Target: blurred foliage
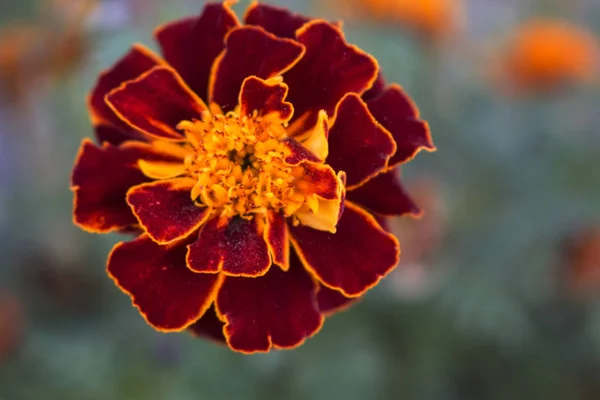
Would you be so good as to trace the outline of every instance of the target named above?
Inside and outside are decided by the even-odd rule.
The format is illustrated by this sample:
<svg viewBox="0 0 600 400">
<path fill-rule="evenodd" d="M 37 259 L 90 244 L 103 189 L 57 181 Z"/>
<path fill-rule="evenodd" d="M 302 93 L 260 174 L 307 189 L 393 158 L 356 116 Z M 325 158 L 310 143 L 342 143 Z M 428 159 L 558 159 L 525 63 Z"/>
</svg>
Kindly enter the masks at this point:
<svg viewBox="0 0 600 400">
<path fill-rule="evenodd" d="M 123 54 L 134 40 L 157 48 L 150 40 L 153 25 L 201 10 L 201 3 L 194 0 L 149 1 L 101 0 L 82 33 L 91 41 L 85 55 L 68 74 L 47 76 L 29 87 L 24 101 L 15 103 L 0 94 L 0 293 L 15 306 L 8 312 L 0 299 L 0 326 L 23 324 L 11 351 L 0 353 L 0 400 L 56 399 L 385 399 L 502 400 L 506 399 L 583 400 L 600 399 L 600 296 L 573 294 L 567 272 L 570 261 L 563 241 L 582 230 L 600 223 L 600 113 L 600 91 L 597 85 L 563 87 L 546 93 L 509 94 L 489 80 L 486 54 L 497 51 L 489 43 L 502 43 L 520 22 L 538 15 L 561 17 L 585 24 L 597 33 L 600 29 L 600 3 L 592 0 L 467 1 L 466 30 L 443 44 L 433 45 L 398 24 L 379 22 L 372 18 L 353 18 L 344 25 L 348 40 L 376 56 L 389 82 L 400 82 L 413 97 L 431 126 L 438 153 L 421 154 L 402 171 L 409 188 L 418 186 L 422 175 L 434 180 L 443 212 L 443 234 L 423 260 L 411 260 L 419 271 L 418 279 L 398 284 L 402 277 L 390 276 L 353 308 L 327 320 L 321 332 L 298 349 L 248 357 L 186 334 L 159 334 L 149 327 L 104 272 L 106 254 L 121 237 L 90 235 L 71 225 L 72 196 L 68 187 L 70 171 L 81 138 L 91 135 L 84 99 L 98 73 Z M 0 28 L 24 20 L 38 20 L 43 1 L 0 0 Z M 338 19 L 335 7 L 324 7 L 321 2 L 282 0 L 277 3 L 305 13 Z M 246 1 L 235 7 L 242 11 Z"/>
</svg>

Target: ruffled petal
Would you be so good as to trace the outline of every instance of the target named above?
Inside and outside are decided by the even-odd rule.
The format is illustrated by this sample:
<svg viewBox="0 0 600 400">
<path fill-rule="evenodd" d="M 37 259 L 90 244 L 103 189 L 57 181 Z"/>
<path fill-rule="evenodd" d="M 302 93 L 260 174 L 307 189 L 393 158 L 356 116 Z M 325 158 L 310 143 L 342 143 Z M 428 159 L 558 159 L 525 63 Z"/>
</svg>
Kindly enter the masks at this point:
<svg viewBox="0 0 600 400">
<path fill-rule="evenodd" d="M 280 8 L 265 4 L 254 2 L 248 8 L 244 17 L 245 24 L 260 26 L 269 32 L 274 34 L 279 37 L 290 38 L 295 38 L 297 30 L 311 19 L 298 14 L 292 13 L 286 9 Z"/>
<path fill-rule="evenodd" d="M 126 141 L 134 139 L 142 140 L 140 135 L 136 132 L 131 130 L 125 131 L 112 125 L 105 123 L 99 123 L 94 126 L 94 131 L 97 143 L 102 144 L 106 142 L 113 145 L 119 145 Z M 133 135 L 139 135 L 137 138 Z"/>
<path fill-rule="evenodd" d="M 320 284 L 317 296 L 317 300 L 318 306 L 320 311 L 326 315 L 330 315 L 339 311 L 342 311 L 349 307 L 359 299 L 355 298 L 345 297 L 341 292 L 334 290 Z"/>
<path fill-rule="evenodd" d="M 365 102 L 373 99 L 377 97 L 383 93 L 385 89 L 385 81 L 380 70 L 375 81 L 369 89 L 363 93 L 362 98 Z"/>
<path fill-rule="evenodd" d="M 345 210 L 337 226 L 337 232 L 333 234 L 328 232 L 318 231 L 304 226 L 290 227 L 292 242 L 306 268 L 310 271 L 326 286 L 340 291 L 348 297 L 357 297 L 376 284 L 383 277 L 396 266 L 399 258 L 399 244 L 395 237 L 387 233 L 380 227 L 372 216 L 358 207 L 346 202 Z"/>
<path fill-rule="evenodd" d="M 195 335 L 225 344 L 227 342 L 223 332 L 224 323 L 219 319 L 213 306 L 209 308 L 199 320 L 189 326 L 190 331 Z"/>
<path fill-rule="evenodd" d="M 382 215 L 388 216 L 409 214 L 415 216 L 420 216 L 422 211 L 408 194 L 399 179 L 398 173 L 395 169 L 390 171 L 380 174 L 373 178 L 363 185 L 353 190 L 347 191 L 347 196 L 348 200 L 352 201 L 373 212 Z"/>
<path fill-rule="evenodd" d="M 291 103 L 284 101 L 287 95 L 288 89 L 287 85 L 283 84 L 280 79 L 265 80 L 253 76 L 245 78 L 240 93 L 239 100 L 241 115 L 247 116 L 251 115 L 255 110 L 259 116 L 275 118 L 282 123 L 289 121 L 293 114 L 293 107 Z"/>
<path fill-rule="evenodd" d="M 219 274 L 197 274 L 186 268 L 185 261 L 186 248 L 184 242 L 166 246 L 157 244 L 144 234 L 133 241 L 119 243 L 113 249 L 108 260 L 108 273 L 123 291 L 131 296 L 133 303 L 140 311 L 149 324 L 160 331 L 181 331 L 199 319 L 211 305 L 218 289 L 223 281 Z"/>
<path fill-rule="evenodd" d="M 264 233 L 264 237 L 268 247 L 272 262 L 285 270 L 289 270 L 290 255 L 289 232 L 285 218 L 281 213 L 269 212 L 267 215 Z"/>
<path fill-rule="evenodd" d="M 291 68 L 303 56 L 304 50 L 302 45 L 290 39 L 278 38 L 259 27 L 253 26 L 245 26 L 232 30 L 227 36 L 225 49 L 216 59 L 212 69 L 209 87 L 209 100 L 218 104 L 225 113 L 236 108 L 241 87 L 244 79 L 250 76 L 256 76 L 263 79 L 267 79 L 280 75 Z"/>
<path fill-rule="evenodd" d="M 279 268 L 273 268 L 264 276 L 252 279 L 232 277 L 227 277 L 216 299 L 217 312 L 226 322 L 224 331 L 229 345 L 234 350 L 246 353 L 265 352 L 273 348 L 292 348 L 298 346 L 319 330 L 323 322 L 323 317 L 317 308 L 315 297 L 316 284 L 302 267 L 296 256 L 292 255 L 290 269 L 284 272 Z"/>
<path fill-rule="evenodd" d="M 298 30 L 297 37 L 299 42 L 305 46 L 306 52 L 300 61 L 288 72 L 284 76 L 284 80 L 289 86 L 288 100 L 294 105 L 295 111 L 294 118 L 302 118 L 306 113 L 310 113 L 311 117 L 305 119 L 305 127 L 313 127 L 319 111 L 324 109 L 328 115 L 332 115 L 339 100 L 348 92 L 354 92 L 360 94 L 371 86 L 377 77 L 378 69 L 376 59 L 346 42 L 340 29 L 333 25 L 321 20 L 313 20 Z"/>
<path fill-rule="evenodd" d="M 396 146 L 390 133 L 379 125 L 371 115 L 365 103 L 355 94 L 348 94 L 339 103 L 336 110 L 335 122 L 329 135 L 330 152 L 326 162 L 337 171 L 342 170 L 346 172 L 348 189 L 362 184 L 377 174 L 385 168 L 391 155 L 395 152 Z"/>
<path fill-rule="evenodd" d="M 324 161 L 327 157 L 329 153 L 329 145 L 328 141 L 329 129 L 329 118 L 325 110 L 320 110 L 317 114 L 313 127 L 309 127 L 305 125 L 308 119 L 311 119 L 315 115 L 307 114 L 302 118 L 296 120 L 287 130 L 288 136 L 301 143 L 303 147 L 304 147 L 316 156 L 320 161 Z"/>
<path fill-rule="evenodd" d="M 107 95 L 106 100 L 109 105 L 117 115 L 131 126 L 148 134 L 163 139 L 182 140 L 183 136 L 177 129 L 178 124 L 185 120 L 202 119 L 202 113 L 208 110 L 200 98 L 189 89 L 173 69 L 166 67 L 155 67 L 134 80 L 127 82 Z"/>
<path fill-rule="evenodd" d="M 134 79 L 151 69 L 164 63 L 159 57 L 154 54 L 148 49 L 140 45 L 134 45 L 127 54 L 118 61 L 114 66 L 100 74 L 98 79 L 88 98 L 88 104 L 93 124 L 98 125 L 111 126 L 122 135 L 131 138 L 141 138 L 142 136 L 119 118 L 105 102 L 105 96 L 112 90 L 118 87 L 124 82 Z M 120 144 L 115 141 L 108 140 L 111 144 Z M 108 134 L 104 128 L 102 128 L 103 134 Z"/>
<path fill-rule="evenodd" d="M 368 107 L 375 119 L 391 133 L 397 145 L 397 149 L 395 153 L 391 158 L 389 162 L 389 167 L 393 167 L 412 159 L 420 150 L 435 151 L 436 149 L 432 141 L 429 127 L 427 123 L 418 119 L 418 111 L 416 107 L 399 85 L 392 85 L 379 96 L 367 102 Z"/>
<path fill-rule="evenodd" d="M 202 229 L 197 241 L 188 246 L 187 263 L 190 269 L 195 272 L 212 273 L 222 272 L 227 275 L 232 276 L 254 277 L 263 275 L 269 270 L 271 263 L 267 245 L 259 228 L 255 218 L 248 220 L 237 217 L 230 220 L 215 217 L 207 222 Z"/>
<path fill-rule="evenodd" d="M 118 147 L 106 143 L 100 147 L 93 144 L 90 140 L 86 139 L 82 143 L 72 174 L 71 183 L 74 194 L 74 222 L 87 231 L 103 233 L 115 230 L 121 230 L 138 223 L 126 201 L 126 192 L 133 186 L 150 181 L 139 169 L 138 164 L 139 159 L 173 161 L 172 156 L 157 152 L 152 146 L 141 142 L 127 142 Z"/>
<path fill-rule="evenodd" d="M 287 153 L 284 158 L 284 162 L 289 165 L 294 166 L 299 164 L 305 161 L 316 162 L 320 161 L 318 157 L 316 156 L 309 150 L 293 138 L 287 138 L 283 140 L 283 141 L 287 150 Z"/>
<path fill-rule="evenodd" d="M 211 216 L 208 207 L 198 207 L 191 198 L 190 193 L 197 181 L 187 178 L 177 178 L 164 181 L 157 181 L 136 186 L 130 189 L 127 194 L 127 201 L 140 224 L 151 239 L 160 244 L 167 244 L 186 237 L 198 229 Z"/>
<path fill-rule="evenodd" d="M 225 1 L 221 3 L 209 3 L 205 5 L 201 14 L 196 17 L 181 19 L 159 27 L 155 32 L 155 36 L 168 63 L 173 66 L 186 83 L 197 95 L 206 100 L 208 99 L 208 85 L 211 67 L 215 59 L 224 47 L 224 38 L 228 32 L 239 24 L 234 12 L 229 8 L 233 1 Z"/>
</svg>

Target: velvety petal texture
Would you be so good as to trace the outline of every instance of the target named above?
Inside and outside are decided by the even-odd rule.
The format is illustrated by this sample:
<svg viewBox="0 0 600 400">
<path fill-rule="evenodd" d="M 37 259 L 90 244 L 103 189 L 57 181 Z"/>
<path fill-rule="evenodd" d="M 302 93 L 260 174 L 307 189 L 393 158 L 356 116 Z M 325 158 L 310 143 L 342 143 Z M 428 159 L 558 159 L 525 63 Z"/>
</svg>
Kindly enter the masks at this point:
<svg viewBox="0 0 600 400">
<path fill-rule="evenodd" d="M 168 23 L 154 31 L 163 58 L 136 44 L 111 67 L 101 73 L 88 97 L 89 113 L 97 144 L 84 139 L 75 162 L 70 184 L 74 194 L 74 222 L 90 233 L 124 232 L 135 239 L 115 245 L 108 258 L 108 274 L 131 299 L 149 325 L 160 331 L 182 331 L 220 343 L 238 352 L 251 353 L 297 347 L 319 330 L 325 318 L 354 304 L 397 265 L 401 247 L 389 229 L 389 216 L 422 213 L 401 184 L 396 166 L 411 159 L 421 150 L 435 150 L 427 124 L 408 95 L 396 84 L 387 85 L 374 57 L 346 41 L 339 24 L 309 18 L 274 6 L 251 2 L 241 24 L 231 7 L 236 1 L 206 2 L 200 14 Z"/>
<path fill-rule="evenodd" d="M 298 346 L 306 339 L 318 331 L 324 319 L 317 307 L 315 296 L 317 288 L 315 283 L 307 272 L 302 267 L 297 258 L 293 256 L 289 270 L 285 272 L 278 268 L 272 268 L 266 275 L 253 279 L 227 277 L 218 295 L 216 302 L 218 313 L 226 320 L 225 333 L 229 347 L 241 352 L 265 352 L 273 348 L 290 348 Z"/>
<path fill-rule="evenodd" d="M 221 276 L 210 274 L 196 274 L 185 267 L 186 246 L 182 243 L 166 246 L 157 244 L 143 234 L 133 241 L 120 243 L 112 250 L 108 262 L 108 273 L 122 290 L 131 296 L 134 304 L 138 308 L 149 324 L 162 331 L 178 331 L 184 329 L 199 319 L 212 303 L 222 280 Z"/>
</svg>

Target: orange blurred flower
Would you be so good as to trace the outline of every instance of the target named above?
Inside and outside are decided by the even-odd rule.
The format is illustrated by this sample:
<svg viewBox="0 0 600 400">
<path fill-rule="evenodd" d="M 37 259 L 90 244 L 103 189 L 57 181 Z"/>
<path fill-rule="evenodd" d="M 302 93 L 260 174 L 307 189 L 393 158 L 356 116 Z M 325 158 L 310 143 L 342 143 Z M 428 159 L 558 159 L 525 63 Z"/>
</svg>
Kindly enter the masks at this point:
<svg viewBox="0 0 600 400">
<path fill-rule="evenodd" d="M 507 84 L 518 91 L 536 91 L 552 89 L 567 83 L 584 83 L 594 81 L 598 76 L 598 69 L 600 65 L 598 40 L 590 30 L 566 21 L 537 19 L 528 22 L 518 28 L 512 40 L 507 46 L 502 56 L 503 60 L 500 64 L 501 84 Z"/>
<path fill-rule="evenodd" d="M 564 264 L 567 286 L 568 290 L 574 294 L 586 295 L 594 293 L 600 293 L 600 225 L 582 230 L 573 235 L 567 239 L 566 248 L 564 252 Z"/>
<path fill-rule="evenodd" d="M 0 363 L 15 350 L 22 337 L 24 321 L 22 306 L 18 299 L 8 293 L 0 292 Z"/>
<path fill-rule="evenodd" d="M 462 14 L 464 10 L 462 0 L 355 0 L 358 4 L 359 8 L 366 12 L 374 18 L 387 21 L 399 22 L 405 25 L 420 35 L 433 40 L 441 39 L 455 32 L 460 25 Z"/>
</svg>

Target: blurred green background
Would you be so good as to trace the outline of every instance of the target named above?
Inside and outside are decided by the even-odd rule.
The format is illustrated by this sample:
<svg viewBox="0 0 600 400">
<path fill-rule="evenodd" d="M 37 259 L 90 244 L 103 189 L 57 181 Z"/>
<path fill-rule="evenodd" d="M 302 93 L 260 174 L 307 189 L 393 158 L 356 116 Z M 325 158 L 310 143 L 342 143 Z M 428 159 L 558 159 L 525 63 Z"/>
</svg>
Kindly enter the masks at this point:
<svg viewBox="0 0 600 400">
<path fill-rule="evenodd" d="M 202 0 L 99 0 L 86 10 L 84 0 L 0 0 L 0 317 L 0 400 L 57 399 L 328 399 L 502 400 L 507 399 L 600 400 L 600 269 L 599 240 L 584 242 L 600 223 L 600 88 L 594 84 L 569 85 L 533 93 L 511 92 L 505 83 L 491 78 L 489 62 L 498 62 L 500 45 L 523 22 L 537 16 L 561 18 L 600 32 L 600 2 L 596 0 L 472 0 L 464 2 L 465 12 L 459 31 L 443 40 L 430 40 L 399 21 L 379 21 L 344 0 L 270 1 L 309 15 L 345 20 L 346 38 L 377 57 L 388 81 L 400 83 L 414 99 L 431 126 L 438 153 L 420 155 L 402 169 L 403 179 L 427 213 L 419 221 L 395 221 L 403 248 L 402 265 L 355 306 L 328 319 L 320 333 L 296 350 L 245 356 L 187 334 L 160 334 L 147 326 L 129 300 L 105 274 L 105 259 L 111 246 L 123 238 L 87 234 L 72 225 L 69 174 L 81 139 L 92 135 L 84 99 L 99 72 L 120 57 L 135 40 L 157 49 L 150 36 L 154 25 L 201 11 Z M 234 6 L 240 16 L 248 1 Z"/>
</svg>

